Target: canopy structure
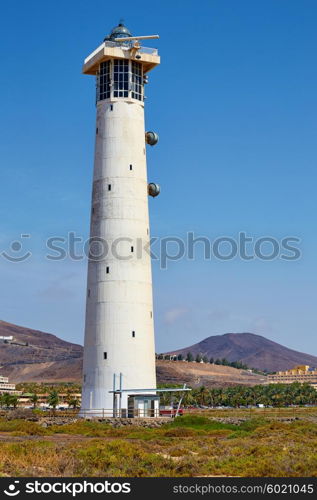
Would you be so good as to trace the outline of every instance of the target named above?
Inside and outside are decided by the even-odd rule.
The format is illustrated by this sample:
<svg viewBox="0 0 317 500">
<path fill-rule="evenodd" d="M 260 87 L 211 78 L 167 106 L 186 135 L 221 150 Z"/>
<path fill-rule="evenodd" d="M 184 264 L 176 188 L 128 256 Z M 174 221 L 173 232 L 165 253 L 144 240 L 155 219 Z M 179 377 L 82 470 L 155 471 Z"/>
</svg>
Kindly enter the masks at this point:
<svg viewBox="0 0 317 500">
<path fill-rule="evenodd" d="M 148 393 L 169 392 L 180 392 L 184 393 L 186 391 L 191 391 L 192 389 L 186 387 L 186 384 L 184 384 L 183 388 L 162 388 L 140 389 L 122 389 L 122 388 L 110 391 L 109 392 L 113 394 L 113 395 L 115 399 L 118 394 L 121 400 L 122 394 L 122 393 L 126 392 L 130 393 L 130 396 L 134 395 L 137 396 L 137 394 L 141 395 L 145 397 L 151 395 Z M 175 416 L 176 417 L 178 416 L 183 397 L 183 395 L 182 395 L 179 400 Z"/>
</svg>

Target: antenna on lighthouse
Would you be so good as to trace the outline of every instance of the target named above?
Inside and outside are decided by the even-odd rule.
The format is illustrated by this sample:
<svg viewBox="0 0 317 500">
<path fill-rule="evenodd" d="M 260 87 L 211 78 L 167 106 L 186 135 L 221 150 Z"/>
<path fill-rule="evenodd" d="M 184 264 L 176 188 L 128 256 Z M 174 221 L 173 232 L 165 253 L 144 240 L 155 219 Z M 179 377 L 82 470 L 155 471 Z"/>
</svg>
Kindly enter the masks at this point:
<svg viewBox="0 0 317 500">
<path fill-rule="evenodd" d="M 150 35 L 146 36 L 137 36 L 125 37 L 115 38 L 114 41 L 116 42 L 120 42 L 136 40 L 151 39 L 158 39 L 159 37 L 159 35 Z"/>
</svg>

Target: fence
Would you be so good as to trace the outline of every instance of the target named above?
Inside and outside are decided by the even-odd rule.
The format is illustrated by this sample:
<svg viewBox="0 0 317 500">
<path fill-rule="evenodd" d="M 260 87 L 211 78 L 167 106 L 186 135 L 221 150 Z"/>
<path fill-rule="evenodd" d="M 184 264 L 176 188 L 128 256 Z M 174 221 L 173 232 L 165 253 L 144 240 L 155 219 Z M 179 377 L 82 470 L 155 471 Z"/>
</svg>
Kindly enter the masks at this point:
<svg viewBox="0 0 317 500">
<path fill-rule="evenodd" d="M 80 417 L 87 418 L 100 418 L 104 419 L 109 418 L 136 418 L 171 417 L 175 416 L 175 409 L 162 415 L 159 409 L 115 409 L 117 410 L 101 408 L 103 409 L 65 409 L 61 410 L 57 409 L 42 410 L 38 409 L 35 410 L 38 415 L 42 415 L 46 417 L 63 418 L 76 418 Z M 5 417 L 10 412 L 14 411 L 14 408 L 0 409 L 0 417 Z M 21 416 L 17 415 L 17 418 L 25 418 L 21 412 Z M 20 407 L 15 410 L 22 411 L 24 409 Z M 28 411 L 32 411 L 29 408 Z"/>
<path fill-rule="evenodd" d="M 81 409 L 75 413 L 81 417 L 88 418 L 147 418 L 160 417 L 160 409 L 128 409 L 102 409 Z M 72 410 L 67 410 L 66 413 L 69 417 L 69 412 Z"/>
<path fill-rule="evenodd" d="M 209 417 L 223 418 L 226 417 L 249 418 L 263 417 L 264 418 L 271 418 L 310 417 L 317 418 L 317 406 L 313 407 L 301 407 L 249 408 L 181 408 L 180 415 L 194 414 Z M 162 417 L 171 418 L 176 416 L 176 409 L 120 409 L 103 409 L 65 409 L 61 410 L 57 409 L 41 410 L 37 409 L 37 412 L 48 417 L 62 417 L 76 418 L 80 417 L 89 418 L 145 418 Z M 15 409 L 0 409 L 0 417 L 3 417 Z M 24 410 L 18 406 L 17 411 Z M 22 413 L 20 418 L 23 418 Z"/>
</svg>

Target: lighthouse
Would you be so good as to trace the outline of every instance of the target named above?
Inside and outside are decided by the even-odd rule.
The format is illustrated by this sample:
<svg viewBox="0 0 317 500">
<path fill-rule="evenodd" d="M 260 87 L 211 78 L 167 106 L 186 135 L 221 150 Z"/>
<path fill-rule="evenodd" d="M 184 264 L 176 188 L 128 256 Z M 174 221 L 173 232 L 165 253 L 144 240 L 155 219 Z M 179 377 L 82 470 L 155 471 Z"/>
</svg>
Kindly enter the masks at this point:
<svg viewBox="0 0 317 500">
<path fill-rule="evenodd" d="M 157 49 L 142 47 L 143 40 L 159 37 L 155 35 L 134 37 L 121 22 L 84 61 L 83 73 L 96 77 L 96 114 L 95 147 L 88 267 L 81 416 L 119 415 L 134 416 L 136 410 L 142 410 L 144 416 L 154 416 L 158 409 L 158 398 L 155 391 L 156 386 L 151 261 L 149 253 L 145 250 L 150 240 L 150 231 L 148 202 L 149 196 L 156 197 L 160 191 L 159 185 L 147 180 L 147 145 L 152 146 L 158 142 L 157 133 L 146 131 L 144 116 L 145 85 L 148 81 L 148 73 L 161 62 Z"/>
</svg>

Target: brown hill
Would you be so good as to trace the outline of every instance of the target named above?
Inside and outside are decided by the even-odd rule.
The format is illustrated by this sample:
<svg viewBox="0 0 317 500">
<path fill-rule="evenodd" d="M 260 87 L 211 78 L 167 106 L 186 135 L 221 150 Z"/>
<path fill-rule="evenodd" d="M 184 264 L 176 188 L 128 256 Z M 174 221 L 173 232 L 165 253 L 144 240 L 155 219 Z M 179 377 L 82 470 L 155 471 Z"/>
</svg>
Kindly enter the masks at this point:
<svg viewBox="0 0 317 500">
<path fill-rule="evenodd" d="M 14 336 L 14 343 L 5 343 L 0 340 L 0 375 L 9 376 L 13 382 L 25 381 L 62 382 L 80 382 L 82 374 L 82 362 L 83 350 L 82 346 L 64 341 L 54 335 L 0 321 L 0 336 Z M 282 346 L 263 337 L 248 333 L 242 334 L 228 334 L 210 337 L 195 345 L 173 352 L 186 354 L 190 351 L 195 355 L 199 353 L 215 359 L 224 357 L 230 361 L 235 361 L 239 360 L 251 367 L 273 371 L 290 368 L 297 364 L 308 364 L 312 366 L 317 366 L 317 357 L 297 352 Z M 187 383 L 193 386 L 202 384 L 210 386 L 216 385 L 251 384 L 262 383 L 264 378 L 243 370 L 237 370 L 233 368 L 208 364 L 179 362 L 157 361 L 157 374 L 159 383 Z"/>
<path fill-rule="evenodd" d="M 317 357 L 290 349 L 270 340 L 262 336 L 249 333 L 230 333 L 222 335 L 211 336 L 198 343 L 185 348 L 170 352 L 169 354 L 183 354 L 185 357 L 189 351 L 195 356 L 198 354 L 205 355 L 209 358 L 220 359 L 225 358 L 229 361 L 241 361 L 249 367 L 269 371 L 276 371 L 290 369 L 296 365 L 303 364 L 313 366 L 317 366 Z"/>
<path fill-rule="evenodd" d="M 54 335 L 0 321 L 0 336 L 13 336 L 13 343 L 5 343 L 0 341 L 0 375 L 9 376 L 13 382 L 22 381 L 41 381 L 45 382 L 56 381 L 78 381 L 81 377 L 83 348 L 79 345 L 70 343 L 62 340 Z"/>
<path fill-rule="evenodd" d="M 0 341 L 0 374 L 10 377 L 11 382 L 80 382 L 82 375 L 82 360 L 83 350 L 82 346 L 64 341 L 53 335 L 0 321 L 0 336 L 14 336 L 13 343 L 4 343 Z M 201 385 L 222 387 L 230 385 L 243 384 L 251 385 L 263 382 L 263 377 L 245 371 L 227 367 L 207 364 L 163 361 L 157 360 L 157 373 L 158 383 L 174 383 L 178 384 L 186 383 L 194 387 Z"/>
<path fill-rule="evenodd" d="M 197 387 L 203 385 L 207 387 L 225 387 L 237 385 L 254 385 L 266 383 L 266 377 L 262 375 L 258 375 L 244 370 L 239 370 L 231 367 L 211 364 L 207 363 L 205 364 L 192 362 L 157 360 L 156 364 L 157 378 L 159 384 L 178 384 L 185 383 L 192 387 Z"/>
</svg>

